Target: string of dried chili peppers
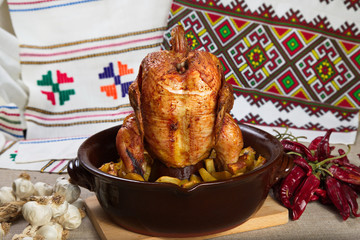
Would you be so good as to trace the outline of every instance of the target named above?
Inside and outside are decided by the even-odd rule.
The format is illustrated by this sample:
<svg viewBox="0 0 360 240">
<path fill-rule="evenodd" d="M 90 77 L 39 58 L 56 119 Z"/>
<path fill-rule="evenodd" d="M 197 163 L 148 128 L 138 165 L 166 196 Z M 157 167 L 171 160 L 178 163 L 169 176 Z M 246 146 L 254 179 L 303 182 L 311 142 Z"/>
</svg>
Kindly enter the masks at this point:
<svg viewBox="0 0 360 240">
<path fill-rule="evenodd" d="M 282 179 L 274 186 L 273 190 L 276 196 L 282 204 L 290 210 L 292 219 L 296 220 L 300 218 L 309 202 L 318 200 L 324 204 L 332 204 L 340 214 L 344 220 L 348 219 L 351 215 L 355 217 L 359 217 L 357 199 L 360 194 L 360 167 L 350 163 L 347 155 L 350 149 L 346 152 L 342 149 L 338 149 L 339 156 L 335 156 L 330 153 L 334 150 L 334 146 L 330 146 L 329 140 L 333 129 L 329 129 L 324 136 L 319 136 L 312 140 L 308 147 L 298 142 L 298 140 L 286 131 L 283 135 L 277 132 L 277 137 L 281 142 L 286 153 L 294 156 L 294 167 L 286 177 Z"/>
</svg>

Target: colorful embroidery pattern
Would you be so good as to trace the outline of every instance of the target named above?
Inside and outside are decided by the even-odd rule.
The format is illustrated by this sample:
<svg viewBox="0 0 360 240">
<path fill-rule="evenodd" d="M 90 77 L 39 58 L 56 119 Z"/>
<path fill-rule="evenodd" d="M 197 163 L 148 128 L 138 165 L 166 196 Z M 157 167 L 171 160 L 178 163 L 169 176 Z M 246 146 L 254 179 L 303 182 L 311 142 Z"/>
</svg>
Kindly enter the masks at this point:
<svg viewBox="0 0 360 240">
<path fill-rule="evenodd" d="M 97 38 L 83 39 L 77 41 L 48 45 L 37 45 L 21 44 L 20 47 L 22 50 L 20 54 L 21 60 L 21 64 L 28 65 L 38 65 L 76 61 L 80 61 L 85 59 L 98 58 L 110 55 L 117 55 L 135 51 L 140 51 L 148 49 L 158 49 L 163 39 L 163 32 L 166 28 L 163 27 L 149 29 L 122 34 L 111 35 Z"/>
<path fill-rule="evenodd" d="M 338 29 L 332 28 L 326 18 L 318 16 L 313 22 L 307 22 L 303 17 L 301 12 L 290 9 L 283 16 L 276 16 L 273 6 L 263 5 L 257 10 L 249 10 L 244 0 L 233 1 L 227 5 L 220 1 L 213 0 L 205 1 L 175 0 L 172 5 L 168 25 L 168 29 L 165 33 L 163 48 L 169 49 L 170 32 L 175 25 L 180 24 L 184 27 L 190 46 L 194 49 L 209 51 L 218 57 L 222 63 L 226 81 L 233 85 L 235 94 L 235 104 L 233 110 L 234 117 L 238 122 L 253 123 L 268 127 L 288 127 L 305 130 L 325 131 L 329 127 L 341 132 L 356 132 L 358 112 L 360 105 L 360 35 L 354 24 L 346 22 Z M 276 120 L 268 116 L 279 116 Z"/>
<path fill-rule="evenodd" d="M 17 154 L 17 151 L 13 152 L 15 153 L 10 153 L 10 154 L 9 158 L 12 159 L 10 160 L 14 162 L 16 158 Z"/>
<path fill-rule="evenodd" d="M 42 75 L 42 80 L 38 80 L 37 83 L 38 86 L 47 86 L 51 88 L 51 91 L 47 91 L 41 90 L 42 94 L 46 95 L 48 101 L 49 100 L 52 104 L 52 105 L 56 105 L 58 101 L 60 105 L 64 105 L 65 102 L 70 100 L 70 96 L 75 94 L 75 89 L 60 90 L 60 85 L 63 84 L 69 83 L 73 83 L 74 81 L 72 77 L 67 77 L 67 73 L 61 73 L 58 69 L 56 72 L 57 83 L 53 81 L 52 72 L 48 71 L 46 75 Z M 56 99 L 56 93 L 58 96 L 58 100 L 57 102 Z"/>
<path fill-rule="evenodd" d="M 344 22 L 340 27 L 335 27 L 330 24 L 327 17 L 324 17 L 319 15 L 312 19 L 306 20 L 301 12 L 297 10 L 290 9 L 281 16 L 277 16 L 272 6 L 264 4 L 257 9 L 253 10 L 249 9 L 245 0 L 230 1 L 231 3 L 224 4 L 225 1 L 215 0 L 200 1 L 188 0 L 175 0 L 170 12 L 170 18 L 176 17 L 181 15 L 184 16 L 189 9 L 197 11 L 205 11 L 210 15 L 215 14 L 214 17 L 218 15 L 227 16 L 236 18 L 240 17 L 247 22 L 254 21 L 267 24 L 286 27 L 287 26 L 293 27 L 312 32 L 317 32 L 329 36 L 344 40 L 356 42 L 360 43 L 360 32 L 356 27 L 355 23 L 348 22 L 344 20 Z M 357 10 L 360 4 L 359 0 L 345 0 L 344 5 L 350 10 Z M 212 23 L 217 23 L 213 21 Z"/>
<path fill-rule="evenodd" d="M 22 122 L 21 118 L 20 109 L 14 104 L 10 104 L 8 105 L 0 105 L 0 133 L 2 132 L 3 133 L 11 136 L 15 138 L 21 139 L 24 138 L 24 132 L 25 126 Z"/>
<path fill-rule="evenodd" d="M 21 2 L 9 1 L 8 3 L 10 12 L 23 12 L 47 10 L 48 9 L 65 7 L 74 5 L 88 3 L 88 2 L 99 1 L 97 0 L 77 0 L 73 1 L 69 0 L 65 1 L 50 0 L 45 0 L 41 1 L 37 1 Z"/>
<path fill-rule="evenodd" d="M 129 74 L 133 74 L 134 72 L 133 68 L 128 68 L 127 64 L 122 64 L 119 60 L 117 63 L 117 68 L 118 72 L 115 73 L 113 64 L 111 61 L 108 66 L 104 68 L 102 73 L 99 73 L 99 80 L 113 78 L 114 82 L 113 84 L 101 86 L 100 89 L 101 92 L 105 92 L 107 97 L 111 97 L 115 100 L 116 99 L 118 99 L 118 93 L 117 86 L 120 86 L 122 99 L 123 98 L 127 96 L 129 87 L 132 82 L 123 82 L 121 81 L 121 77 Z"/>
<path fill-rule="evenodd" d="M 360 0 L 344 0 L 344 2 L 348 9 L 354 9 L 355 11 L 359 9 L 360 7 Z"/>
<path fill-rule="evenodd" d="M 207 1 L 206 3 L 181 0 L 176 0 L 172 6 L 169 22 L 168 30 L 165 35 L 164 48 L 169 48 L 170 29 L 179 22 L 184 26 L 187 36 L 191 38 L 191 48 L 209 51 L 217 56 L 222 62 L 224 67 L 226 80 L 234 86 L 261 90 L 291 97 L 295 97 L 342 107 L 360 108 L 360 46 L 358 42 L 360 37 L 356 30 L 347 30 L 341 33 L 335 31 L 336 36 L 348 36 L 353 42 L 336 39 L 328 38 L 320 34 L 320 30 L 329 35 L 331 31 L 319 23 L 313 32 L 306 29 L 300 29 L 285 26 L 290 24 L 295 27 L 301 20 L 300 12 L 293 16 L 291 21 L 285 24 L 285 20 L 275 16 L 270 5 L 260 13 L 254 13 L 254 19 L 249 19 L 250 12 L 243 1 L 232 4 L 231 8 L 222 6 L 215 1 Z M 269 26 L 262 21 L 264 17 L 284 26 Z"/>
</svg>

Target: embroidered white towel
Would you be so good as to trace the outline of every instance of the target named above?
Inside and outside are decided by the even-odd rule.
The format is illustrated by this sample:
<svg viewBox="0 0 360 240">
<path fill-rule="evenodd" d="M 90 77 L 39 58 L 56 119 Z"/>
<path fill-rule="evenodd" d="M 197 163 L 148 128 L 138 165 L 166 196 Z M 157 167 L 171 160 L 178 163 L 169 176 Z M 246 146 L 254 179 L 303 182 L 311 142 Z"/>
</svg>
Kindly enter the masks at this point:
<svg viewBox="0 0 360 240">
<path fill-rule="evenodd" d="M 32 140 L 23 140 L 19 142 L 18 148 L 18 152 L 17 156 L 15 160 L 16 163 L 24 163 L 41 161 L 45 161 L 51 159 L 69 159 L 76 158 L 78 149 L 83 142 L 87 139 L 87 136 L 79 136 L 77 137 L 55 138 L 40 139 Z"/>
<path fill-rule="evenodd" d="M 28 96 L 26 89 L 23 84 L 19 79 L 20 72 L 19 53 L 19 44 L 15 36 L 0 28 L 0 135 L 4 138 L 10 140 L 23 139 L 24 137 L 23 130 L 25 129 L 25 125 L 23 115 L 24 109 L 27 102 Z"/>
<path fill-rule="evenodd" d="M 0 153 L 0 168 L 5 169 L 19 170 L 26 171 L 36 171 L 50 173 L 67 173 L 67 166 L 69 159 L 50 159 L 42 161 L 30 162 L 24 164 L 20 164 L 16 163 L 16 161 L 19 151 L 18 152 L 20 141 L 7 141 L 3 149 Z"/>
<path fill-rule="evenodd" d="M 27 125 L 27 139 L 64 137 L 90 135 L 109 127 L 120 124 L 126 115 L 132 112 L 128 98 L 128 88 L 131 82 L 135 80 L 141 60 L 150 52 L 159 50 L 163 37 L 163 33 L 166 27 L 171 0 L 101 0 L 67 0 L 37 1 L 9 0 L 8 4 L 15 32 L 20 42 L 20 56 L 23 80 L 30 90 L 30 95 L 28 105 L 25 111 L 25 117 Z"/>
</svg>

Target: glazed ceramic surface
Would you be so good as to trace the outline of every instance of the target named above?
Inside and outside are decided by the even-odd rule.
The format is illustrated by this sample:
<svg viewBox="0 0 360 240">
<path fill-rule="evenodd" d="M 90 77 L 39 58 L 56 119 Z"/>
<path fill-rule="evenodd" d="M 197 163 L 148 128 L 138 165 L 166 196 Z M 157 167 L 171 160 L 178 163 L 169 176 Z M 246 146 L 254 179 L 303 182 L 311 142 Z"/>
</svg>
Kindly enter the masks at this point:
<svg viewBox="0 0 360 240">
<path fill-rule="evenodd" d="M 261 207 L 267 196 L 272 185 L 280 178 L 286 175 L 293 165 L 292 160 L 284 155 L 281 143 L 271 135 L 256 128 L 245 125 L 239 125 L 243 133 L 245 145 L 253 147 L 257 153 L 267 158 L 267 162 L 262 167 L 238 177 L 222 181 L 202 183 L 189 189 L 185 189 L 172 184 L 165 183 L 141 182 L 116 177 L 103 172 L 97 169 L 104 163 L 117 160 L 118 156 L 115 145 L 115 137 L 120 126 L 107 129 L 92 136 L 81 145 L 78 152 L 78 158 L 70 162 L 68 166 L 68 173 L 75 183 L 90 190 L 95 192 L 101 206 L 114 222 L 128 230 L 147 235 L 169 237 L 186 237 L 207 235 L 227 230 L 240 225 L 248 219 Z"/>
</svg>

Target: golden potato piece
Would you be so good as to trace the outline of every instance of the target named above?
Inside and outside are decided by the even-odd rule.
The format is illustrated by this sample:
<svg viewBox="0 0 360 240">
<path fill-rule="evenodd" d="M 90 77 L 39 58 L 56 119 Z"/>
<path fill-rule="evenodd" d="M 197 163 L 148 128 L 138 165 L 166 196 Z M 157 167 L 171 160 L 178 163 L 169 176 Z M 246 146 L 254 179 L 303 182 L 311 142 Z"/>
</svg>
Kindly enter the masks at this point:
<svg viewBox="0 0 360 240">
<path fill-rule="evenodd" d="M 102 165 L 99 169 L 102 171 L 115 176 L 120 176 L 119 173 L 122 172 L 123 168 L 123 162 L 121 161 L 116 163 L 112 162 L 106 163 Z"/>
<path fill-rule="evenodd" d="M 113 162 L 108 162 L 110 163 L 106 163 L 102 165 L 99 169 L 102 171 L 107 173 L 108 172 L 110 168 L 110 164 L 113 164 Z"/>
<path fill-rule="evenodd" d="M 214 173 L 210 174 L 218 180 L 224 180 L 229 179 L 233 176 L 232 175 L 230 172 L 226 171 L 222 171 L 220 172 L 212 172 Z"/>
<path fill-rule="evenodd" d="M 255 160 L 255 164 L 254 168 L 260 167 L 261 166 L 266 162 L 266 158 L 265 158 L 260 155 L 256 161 Z"/>
<path fill-rule="evenodd" d="M 144 175 L 144 178 L 147 182 L 149 178 L 151 173 L 151 166 L 150 165 L 146 165 L 146 167 Z"/>
<path fill-rule="evenodd" d="M 205 168 L 201 168 L 200 170 L 199 168 L 199 173 L 204 182 L 210 182 L 218 180 L 210 174 Z"/>
<path fill-rule="evenodd" d="M 193 174 L 190 176 L 190 180 L 188 180 L 195 183 L 199 183 L 203 181 L 202 180 L 200 176 Z"/>
<path fill-rule="evenodd" d="M 140 175 L 136 173 L 127 173 L 124 177 L 124 178 L 134 180 L 141 181 L 145 181 L 143 177 Z"/>
<path fill-rule="evenodd" d="M 170 183 L 180 186 L 181 182 L 181 180 L 177 178 L 168 176 L 162 176 L 155 181 L 157 182 Z"/>
<path fill-rule="evenodd" d="M 180 186 L 184 188 L 189 188 L 199 183 L 194 181 L 193 181 L 189 181 L 185 183 Z"/>
<path fill-rule="evenodd" d="M 247 169 L 245 170 L 250 171 L 254 168 L 255 162 L 255 155 L 256 153 L 253 148 L 249 147 L 247 147 L 241 151 L 241 155 L 240 155 L 239 159 L 243 159 L 241 160 L 245 161 L 247 168 Z"/>
<path fill-rule="evenodd" d="M 247 170 L 247 166 L 245 161 L 240 157 L 238 162 L 230 164 L 227 165 L 228 169 L 229 172 L 234 175 L 234 174 L 243 173 Z M 246 155 L 242 155 L 245 156 L 246 158 Z"/>
<path fill-rule="evenodd" d="M 215 167 L 214 160 L 210 158 L 209 159 L 205 159 L 204 162 L 205 162 L 205 166 L 206 170 L 210 173 L 214 173 L 215 171 Z"/>
</svg>

